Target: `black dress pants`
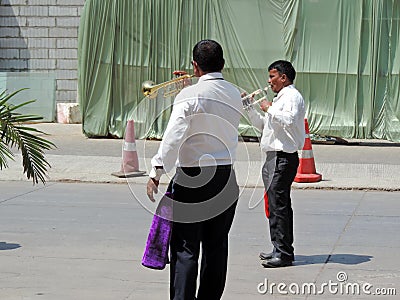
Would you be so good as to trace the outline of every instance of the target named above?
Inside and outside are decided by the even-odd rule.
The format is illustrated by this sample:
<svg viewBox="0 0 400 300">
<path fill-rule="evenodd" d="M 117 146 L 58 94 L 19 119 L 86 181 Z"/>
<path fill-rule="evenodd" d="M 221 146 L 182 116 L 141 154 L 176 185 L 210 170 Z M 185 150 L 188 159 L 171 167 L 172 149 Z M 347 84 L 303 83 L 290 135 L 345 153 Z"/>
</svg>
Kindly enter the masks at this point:
<svg viewBox="0 0 400 300">
<path fill-rule="evenodd" d="M 208 167 L 178 168 L 172 182 L 172 190 L 174 201 L 174 219 L 183 220 L 185 215 L 194 216 L 193 223 L 190 219 L 180 222 L 174 220 L 170 246 L 170 299 L 179 300 L 216 300 L 221 298 L 224 290 L 227 270 L 228 248 L 228 235 L 234 218 L 239 192 L 234 171 L 230 166 L 220 166 L 216 167 Z M 196 289 L 198 270 L 198 262 L 201 247 L 201 262 L 199 286 L 196 298 Z M 176 213 L 175 201 L 189 205 Z M 203 180 L 201 173 L 206 175 L 206 180 Z"/>
<path fill-rule="evenodd" d="M 288 153 L 280 151 L 272 152 L 267 152 L 267 157 L 262 172 L 264 184 L 268 197 L 269 210 L 270 214 L 269 219 L 270 235 L 273 248 L 274 256 L 283 259 L 290 260 L 294 260 L 294 251 L 293 244 L 294 240 L 293 231 L 293 212 L 291 204 L 291 186 L 296 175 L 299 163 L 298 152 Z"/>
</svg>

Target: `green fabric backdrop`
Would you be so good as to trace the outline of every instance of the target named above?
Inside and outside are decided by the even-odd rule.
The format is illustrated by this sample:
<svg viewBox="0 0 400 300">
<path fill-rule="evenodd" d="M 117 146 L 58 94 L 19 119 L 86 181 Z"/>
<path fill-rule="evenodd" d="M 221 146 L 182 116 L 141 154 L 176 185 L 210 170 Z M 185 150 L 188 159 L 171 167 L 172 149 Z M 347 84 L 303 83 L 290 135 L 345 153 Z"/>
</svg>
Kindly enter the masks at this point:
<svg viewBox="0 0 400 300">
<path fill-rule="evenodd" d="M 399 88 L 400 60 L 400 2 L 395 0 L 198 0 L 120 0 L 112 1 L 86 0 L 79 32 L 79 65 L 78 69 L 79 96 L 83 120 L 83 131 L 88 136 L 123 136 L 127 119 L 134 117 L 139 137 L 161 138 L 169 115 L 169 108 L 173 99 L 147 99 L 141 93 L 141 83 L 149 79 L 159 83 L 172 79 L 172 70 L 185 70 L 191 73 L 191 51 L 194 44 L 201 39 L 211 38 L 220 42 L 224 49 L 226 64 L 223 72 L 226 79 L 249 92 L 267 85 L 267 66 L 276 59 L 288 59 L 293 63 L 298 73 L 295 83 L 306 100 L 308 112 L 307 116 L 311 132 L 347 138 L 376 138 L 400 141 L 400 103 Z M 239 131 L 241 135 L 254 136 L 258 134 L 243 117 Z"/>
</svg>

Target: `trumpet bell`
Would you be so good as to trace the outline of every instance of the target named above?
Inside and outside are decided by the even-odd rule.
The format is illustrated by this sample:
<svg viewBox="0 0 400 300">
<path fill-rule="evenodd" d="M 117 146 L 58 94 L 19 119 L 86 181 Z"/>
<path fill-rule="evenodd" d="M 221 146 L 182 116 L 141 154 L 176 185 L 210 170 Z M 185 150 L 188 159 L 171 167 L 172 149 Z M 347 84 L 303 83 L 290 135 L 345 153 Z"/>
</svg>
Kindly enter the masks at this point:
<svg viewBox="0 0 400 300">
<path fill-rule="evenodd" d="M 150 95 L 153 91 L 155 86 L 156 86 L 155 82 L 151 81 L 152 80 L 147 80 L 142 83 L 142 87 L 141 89 L 142 93 L 146 96 Z"/>
</svg>

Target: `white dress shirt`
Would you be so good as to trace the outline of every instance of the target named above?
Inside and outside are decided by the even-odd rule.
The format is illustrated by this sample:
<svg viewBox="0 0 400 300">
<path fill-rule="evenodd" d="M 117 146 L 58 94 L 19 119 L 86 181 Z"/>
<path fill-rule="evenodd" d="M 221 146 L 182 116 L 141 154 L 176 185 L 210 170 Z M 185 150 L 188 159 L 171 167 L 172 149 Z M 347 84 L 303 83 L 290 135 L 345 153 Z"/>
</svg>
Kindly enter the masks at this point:
<svg viewBox="0 0 400 300">
<path fill-rule="evenodd" d="M 250 109 L 248 112 L 252 124 L 262 132 L 261 147 L 263 151 L 281 151 L 291 153 L 302 149 L 305 141 L 305 127 L 304 123 L 305 113 L 305 106 L 303 97 L 293 85 L 289 85 L 281 90 L 273 100 L 272 104 L 264 116 L 263 116 L 254 109 Z"/>
<path fill-rule="evenodd" d="M 216 72 L 202 75 L 196 84 L 184 88 L 175 98 L 171 115 L 157 154 L 152 158 L 151 162 L 153 169 L 157 166 L 162 166 L 165 172 L 169 172 L 174 166 L 185 167 L 222 165 L 233 164 L 236 156 L 236 150 L 238 142 L 238 128 L 242 110 L 242 104 L 239 90 L 230 83 L 224 80 L 221 73 Z"/>
</svg>

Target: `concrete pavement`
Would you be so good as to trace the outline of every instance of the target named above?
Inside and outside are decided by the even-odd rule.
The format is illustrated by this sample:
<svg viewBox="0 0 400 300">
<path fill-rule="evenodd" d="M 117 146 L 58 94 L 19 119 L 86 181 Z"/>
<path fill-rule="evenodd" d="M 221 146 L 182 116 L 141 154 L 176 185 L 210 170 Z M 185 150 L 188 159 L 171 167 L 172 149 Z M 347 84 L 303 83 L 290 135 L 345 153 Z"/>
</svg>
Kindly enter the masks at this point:
<svg viewBox="0 0 400 300">
<path fill-rule="evenodd" d="M 87 139 L 82 135 L 80 125 L 48 124 L 36 124 L 59 147 L 46 155 L 52 166 L 48 184 L 32 186 L 22 174 L 20 158 L 10 164 L 10 168 L 0 172 L 0 300 L 27 300 L 33 299 L 56 300 L 117 300 L 168 299 L 168 270 L 156 271 L 143 268 L 140 263 L 152 216 L 151 205 L 145 194 L 146 176 L 127 180 L 114 177 L 109 174 L 120 169 L 122 140 L 104 139 Z M 398 235 L 400 229 L 399 180 L 400 165 L 399 144 L 379 141 L 359 141 L 360 145 L 313 145 L 317 171 L 323 174 L 323 181 L 315 184 L 295 184 L 293 199 L 295 222 L 295 266 L 273 270 L 261 268 L 257 253 L 270 250 L 268 227 L 261 202 L 263 190 L 259 175 L 263 157 L 257 143 L 240 143 L 236 167 L 241 190 L 241 196 L 231 235 L 228 280 L 223 300 L 266 299 L 397 299 L 400 287 L 400 264 L 397 259 L 400 246 Z M 137 141 L 141 169 L 148 171 L 148 162 L 157 149 L 159 141 Z"/>
<path fill-rule="evenodd" d="M 143 206 L 148 204 L 145 194 L 145 185 L 138 184 L 49 183 L 45 186 L 34 186 L 30 183 L 21 181 L 0 181 L 0 300 L 141 300 L 148 299 L 157 300 L 168 299 L 169 266 L 163 272 L 143 268 L 140 263 L 152 216 Z M 400 287 L 400 264 L 398 260 L 400 220 L 399 192 L 367 191 L 307 190 L 297 189 L 293 191 L 293 201 L 295 220 L 295 266 L 277 269 L 263 269 L 257 253 L 270 250 L 269 235 L 262 205 L 250 208 L 262 195 L 263 189 L 243 188 L 230 237 L 230 253 L 227 283 L 223 300 L 280 299 L 397 299 Z M 380 298 L 377 293 L 386 293 Z"/>
<path fill-rule="evenodd" d="M 393 190 L 400 190 L 400 144 L 377 140 L 360 140 L 358 145 L 330 145 L 312 144 L 317 172 L 322 174 L 323 181 L 313 184 L 294 184 L 294 188 L 354 189 Z M 48 152 L 47 157 L 52 166 L 49 172 L 49 182 L 63 181 L 124 183 L 126 180 L 110 176 L 111 172 L 120 171 L 122 152 L 122 139 L 88 139 L 82 133 L 80 124 L 41 123 L 33 125 L 50 135 L 46 137 L 57 145 L 57 149 Z M 239 184 L 248 187 L 262 187 L 260 172 L 264 159 L 257 142 L 240 142 L 235 167 L 237 171 Z M 140 169 L 148 172 L 150 168 L 150 159 L 156 153 L 159 143 L 158 141 L 136 140 L 140 165 Z M 10 168 L 0 171 L 0 180 L 26 180 L 22 172 L 20 156 L 16 155 L 16 162 L 10 162 Z M 141 185 L 147 181 L 147 176 L 129 179 Z M 168 177 L 164 177 L 163 183 L 168 182 Z"/>
</svg>

